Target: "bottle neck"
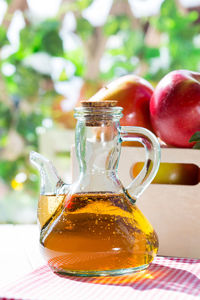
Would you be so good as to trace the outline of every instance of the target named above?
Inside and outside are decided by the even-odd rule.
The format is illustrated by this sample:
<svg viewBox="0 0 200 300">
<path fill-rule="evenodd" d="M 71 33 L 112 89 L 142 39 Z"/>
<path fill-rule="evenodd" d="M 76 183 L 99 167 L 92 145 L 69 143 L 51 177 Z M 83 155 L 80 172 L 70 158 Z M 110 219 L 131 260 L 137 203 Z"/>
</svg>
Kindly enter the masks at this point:
<svg viewBox="0 0 200 300">
<path fill-rule="evenodd" d="M 119 120 L 115 121 L 111 120 L 109 121 L 101 121 L 101 124 L 95 124 L 101 126 L 92 126 L 88 123 L 87 119 L 82 119 L 77 122 L 75 137 L 76 145 L 76 153 L 79 164 L 81 174 L 92 174 L 100 176 L 106 173 L 112 173 L 116 171 L 118 164 L 121 146 L 120 139 L 119 130 Z"/>
</svg>

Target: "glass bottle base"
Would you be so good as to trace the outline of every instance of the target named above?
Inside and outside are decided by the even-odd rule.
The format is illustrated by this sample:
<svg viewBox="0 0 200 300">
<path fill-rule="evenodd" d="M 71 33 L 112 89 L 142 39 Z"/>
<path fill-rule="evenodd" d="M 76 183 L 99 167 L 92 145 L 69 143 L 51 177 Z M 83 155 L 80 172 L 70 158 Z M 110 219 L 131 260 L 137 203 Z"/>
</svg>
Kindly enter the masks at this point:
<svg viewBox="0 0 200 300">
<path fill-rule="evenodd" d="M 50 268 L 52 269 L 54 273 L 61 275 L 71 276 L 86 277 L 91 277 L 110 276 L 115 276 L 126 275 L 144 270 L 148 268 L 149 264 L 146 264 L 138 267 L 123 269 L 111 270 L 93 271 L 69 270 L 63 270 L 55 268 L 51 266 Z"/>
</svg>

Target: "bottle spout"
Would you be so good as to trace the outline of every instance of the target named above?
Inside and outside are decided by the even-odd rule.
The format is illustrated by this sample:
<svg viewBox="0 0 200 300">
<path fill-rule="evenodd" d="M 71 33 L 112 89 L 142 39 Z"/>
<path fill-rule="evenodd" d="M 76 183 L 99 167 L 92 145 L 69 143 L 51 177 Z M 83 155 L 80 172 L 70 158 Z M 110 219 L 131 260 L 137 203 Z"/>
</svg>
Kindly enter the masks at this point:
<svg viewBox="0 0 200 300">
<path fill-rule="evenodd" d="M 55 195 L 59 193 L 60 189 L 60 188 L 64 186 L 64 183 L 58 175 L 56 170 L 52 163 L 46 158 L 42 155 L 36 152 L 32 151 L 31 150 L 30 157 L 30 162 L 39 170 L 40 174 L 40 185 L 41 191 L 39 192 L 43 195 Z"/>
</svg>

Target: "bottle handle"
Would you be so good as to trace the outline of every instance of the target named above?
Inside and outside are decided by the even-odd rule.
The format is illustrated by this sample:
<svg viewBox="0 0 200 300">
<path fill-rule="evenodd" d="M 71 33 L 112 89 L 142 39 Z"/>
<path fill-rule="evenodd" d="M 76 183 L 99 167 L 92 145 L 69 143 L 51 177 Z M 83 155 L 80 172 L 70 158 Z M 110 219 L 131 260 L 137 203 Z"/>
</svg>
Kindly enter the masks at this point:
<svg viewBox="0 0 200 300">
<path fill-rule="evenodd" d="M 121 142 L 126 141 L 138 141 L 144 146 L 145 150 L 145 160 L 144 167 L 135 179 L 125 188 L 125 193 L 134 203 L 136 200 L 148 186 L 154 178 L 158 170 L 160 163 L 160 146 L 158 140 L 154 134 L 150 131 L 142 127 L 126 126 L 121 126 L 120 130 Z M 152 168 L 149 167 L 152 165 Z"/>
</svg>

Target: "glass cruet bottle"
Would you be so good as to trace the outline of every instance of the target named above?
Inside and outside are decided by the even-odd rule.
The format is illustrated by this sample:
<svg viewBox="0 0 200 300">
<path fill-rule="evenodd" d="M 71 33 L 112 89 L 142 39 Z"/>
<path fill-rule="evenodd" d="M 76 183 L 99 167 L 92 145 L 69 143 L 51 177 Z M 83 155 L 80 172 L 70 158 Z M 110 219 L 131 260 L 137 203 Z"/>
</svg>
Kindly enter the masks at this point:
<svg viewBox="0 0 200 300">
<path fill-rule="evenodd" d="M 36 152 L 31 152 L 30 158 L 32 163 L 40 170 L 41 180 L 41 194 L 38 206 L 38 218 L 40 226 L 40 246 L 44 257 L 53 271 L 64 274 L 80 276 L 100 276 L 125 274 L 135 272 L 147 268 L 156 255 L 158 248 L 158 238 L 152 226 L 136 205 L 136 200 L 155 177 L 160 163 L 160 149 L 158 141 L 154 134 L 142 127 L 120 126 L 120 119 L 122 115 L 122 107 L 115 107 L 116 101 L 93 102 L 83 101 L 82 106 L 75 109 L 75 117 L 77 121 L 75 136 L 75 148 L 80 171 L 79 179 L 70 185 L 63 182 L 59 177 L 51 162 Z M 118 177 L 117 171 L 122 141 L 137 141 L 144 145 L 146 156 L 146 160 L 143 168 L 139 175 L 130 183 L 128 187 L 124 187 Z"/>
</svg>

